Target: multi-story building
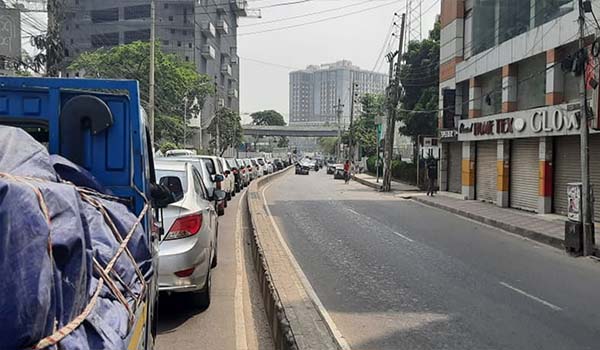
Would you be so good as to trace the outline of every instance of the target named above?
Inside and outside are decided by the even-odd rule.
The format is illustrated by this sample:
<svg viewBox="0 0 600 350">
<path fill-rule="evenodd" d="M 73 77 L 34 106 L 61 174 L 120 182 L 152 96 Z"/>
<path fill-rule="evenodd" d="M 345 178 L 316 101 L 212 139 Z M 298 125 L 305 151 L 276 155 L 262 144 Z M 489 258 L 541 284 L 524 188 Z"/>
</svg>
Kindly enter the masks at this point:
<svg viewBox="0 0 600 350">
<path fill-rule="evenodd" d="M 577 1 L 569 0 L 442 0 L 441 23 L 440 104 L 443 108 L 439 121 L 442 146 L 439 181 L 441 189 L 462 194 L 465 199 L 493 202 L 501 207 L 513 207 L 543 214 L 550 213 L 566 214 L 567 210 L 567 183 L 580 182 L 579 109 L 579 85 L 582 78 L 568 71 L 578 50 L 578 16 Z M 600 152 L 600 135 L 593 131 L 590 137 L 591 167 L 591 182 L 600 187 L 600 158 L 594 155 Z M 586 24 L 588 34 L 594 34 L 596 27 Z M 594 11 L 598 13 L 600 5 L 598 1 L 592 1 Z M 595 206 L 595 217 L 600 220 L 600 205 Z M 595 23 L 590 13 L 585 23 Z M 593 96 L 594 90 L 589 87 L 588 97 Z M 590 65 L 597 65 L 596 59 L 592 58 Z"/>
<path fill-rule="evenodd" d="M 194 64 L 198 72 L 209 75 L 217 84 L 217 96 L 206 100 L 200 118 L 192 121 L 192 125 L 207 128 L 214 116 L 215 104 L 228 107 L 235 111 L 239 111 L 239 59 L 237 55 L 237 37 L 238 17 L 246 15 L 246 0 L 155 0 L 156 38 L 165 52 L 176 54 L 183 60 Z M 84 51 L 130 43 L 136 41 L 150 41 L 150 0 L 130 0 L 126 1 L 114 0 L 95 1 L 91 0 L 64 0 L 65 20 L 61 27 L 67 63 Z M 193 146 L 199 146 L 200 137 L 193 137 Z M 202 144 L 207 145 L 208 139 L 205 131 Z"/>
<path fill-rule="evenodd" d="M 384 93 L 388 77 L 384 74 L 377 73 L 370 71 L 363 70 L 346 60 L 328 64 L 323 64 L 319 66 L 309 66 L 304 70 L 295 71 L 290 73 L 289 86 L 289 106 L 290 124 L 311 124 L 318 125 L 326 123 L 337 124 L 337 109 L 338 101 L 343 105 L 341 122 L 345 127 L 349 126 L 350 113 L 353 90 L 356 97 L 369 93 Z M 359 109 L 358 103 L 354 103 L 355 111 Z"/>
</svg>

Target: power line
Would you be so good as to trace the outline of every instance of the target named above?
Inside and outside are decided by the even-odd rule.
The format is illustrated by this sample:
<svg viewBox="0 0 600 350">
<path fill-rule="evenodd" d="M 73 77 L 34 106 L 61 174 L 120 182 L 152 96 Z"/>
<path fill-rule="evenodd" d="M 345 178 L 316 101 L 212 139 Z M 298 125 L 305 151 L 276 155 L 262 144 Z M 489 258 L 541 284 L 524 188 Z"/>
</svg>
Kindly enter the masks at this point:
<svg viewBox="0 0 600 350">
<path fill-rule="evenodd" d="M 249 27 L 252 26 L 263 25 L 295 19 L 326 13 L 331 12 L 338 11 L 347 8 L 353 7 L 372 2 L 378 0 L 369 0 L 340 7 L 319 11 L 312 12 L 304 14 L 276 19 L 267 21 L 262 21 L 255 23 L 248 24 L 239 26 L 241 28 Z"/>
<path fill-rule="evenodd" d="M 321 19 L 303 23 L 276 28 L 252 32 L 244 33 L 238 33 L 238 36 L 252 35 L 288 29 L 308 25 L 319 23 L 340 18 L 346 17 L 352 15 L 361 13 L 375 9 L 391 5 L 398 1 L 394 0 L 386 3 L 356 11 L 351 12 L 340 15 L 328 17 Z"/>
</svg>

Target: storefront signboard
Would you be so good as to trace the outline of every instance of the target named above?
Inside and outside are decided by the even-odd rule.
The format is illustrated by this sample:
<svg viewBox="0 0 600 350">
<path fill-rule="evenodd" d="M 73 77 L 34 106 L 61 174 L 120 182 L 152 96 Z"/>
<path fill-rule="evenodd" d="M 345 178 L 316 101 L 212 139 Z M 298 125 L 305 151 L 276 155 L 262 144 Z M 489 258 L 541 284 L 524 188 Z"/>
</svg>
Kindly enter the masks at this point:
<svg viewBox="0 0 600 350">
<path fill-rule="evenodd" d="M 522 138 L 552 136 L 574 135 L 579 133 L 580 126 L 579 119 L 579 104 L 570 105 L 564 104 L 563 105 L 551 106 L 521 111 L 500 114 L 479 118 L 461 120 L 458 129 L 458 141 L 474 141 L 494 139 L 515 138 Z"/>
</svg>

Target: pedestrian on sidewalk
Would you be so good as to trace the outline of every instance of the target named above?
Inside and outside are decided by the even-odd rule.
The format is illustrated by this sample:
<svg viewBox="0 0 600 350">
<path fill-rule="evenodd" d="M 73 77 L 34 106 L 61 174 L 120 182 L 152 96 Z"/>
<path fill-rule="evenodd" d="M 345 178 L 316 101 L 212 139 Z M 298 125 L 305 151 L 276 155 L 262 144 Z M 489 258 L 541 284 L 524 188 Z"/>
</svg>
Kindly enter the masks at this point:
<svg viewBox="0 0 600 350">
<path fill-rule="evenodd" d="M 350 160 L 346 160 L 344 164 L 344 176 L 345 182 L 347 185 L 350 179 L 351 165 Z"/>
<path fill-rule="evenodd" d="M 427 169 L 426 176 L 427 174 L 428 185 L 427 196 L 434 196 L 436 192 L 437 176 L 437 168 L 435 160 L 430 160 L 427 164 Z"/>
</svg>

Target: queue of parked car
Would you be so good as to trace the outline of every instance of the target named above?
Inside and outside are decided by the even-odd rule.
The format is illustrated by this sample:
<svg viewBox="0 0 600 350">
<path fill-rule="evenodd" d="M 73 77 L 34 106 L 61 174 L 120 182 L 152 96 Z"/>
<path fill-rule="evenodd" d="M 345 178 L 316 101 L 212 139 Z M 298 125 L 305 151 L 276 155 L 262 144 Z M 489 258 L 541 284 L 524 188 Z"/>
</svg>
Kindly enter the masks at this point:
<svg viewBox="0 0 600 350">
<path fill-rule="evenodd" d="M 265 175 L 281 170 L 290 165 L 287 159 L 268 159 L 263 157 L 251 158 L 226 158 L 214 156 L 200 155 L 182 151 L 168 152 L 166 157 L 158 158 L 155 163 L 157 181 L 168 188 L 176 200 L 165 208 L 161 218 L 164 231 L 159 248 L 159 258 L 161 262 L 159 269 L 159 288 L 161 292 L 176 293 L 185 292 L 190 294 L 192 302 L 197 307 L 206 308 L 210 305 L 211 293 L 211 270 L 218 265 L 219 217 L 224 215 L 228 202 L 254 180 Z"/>
</svg>

